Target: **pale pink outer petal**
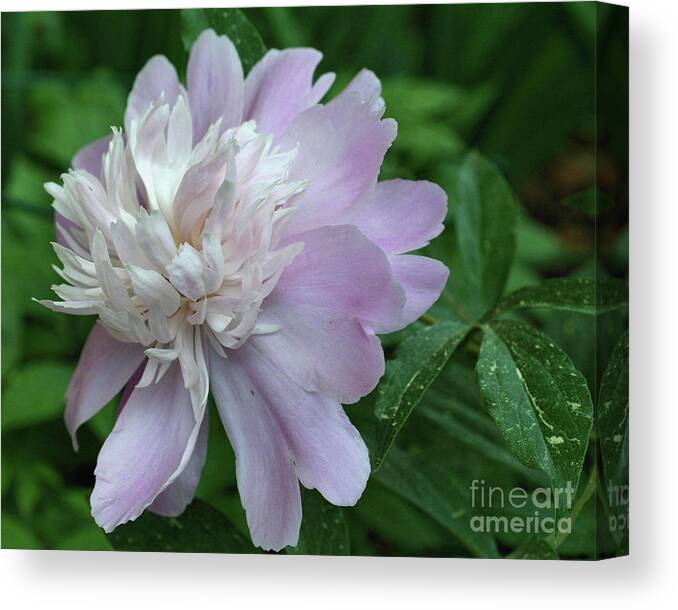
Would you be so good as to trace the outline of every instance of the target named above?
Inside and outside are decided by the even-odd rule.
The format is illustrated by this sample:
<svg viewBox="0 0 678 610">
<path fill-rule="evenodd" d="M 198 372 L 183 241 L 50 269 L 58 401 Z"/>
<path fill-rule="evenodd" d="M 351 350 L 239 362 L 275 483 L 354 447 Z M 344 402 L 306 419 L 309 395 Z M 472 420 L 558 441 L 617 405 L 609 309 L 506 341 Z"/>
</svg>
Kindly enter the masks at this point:
<svg viewBox="0 0 678 610">
<path fill-rule="evenodd" d="M 280 150 L 291 150 L 298 146 L 298 153 L 291 166 L 289 179 L 309 181 L 306 189 L 293 200 L 298 209 L 287 225 L 288 235 L 329 224 L 372 186 L 377 179 L 384 156 L 396 135 L 397 125 L 392 119 L 380 120 L 361 99 L 357 92 L 346 96 L 341 96 L 324 106 L 316 105 L 299 115 L 280 138 Z"/>
<path fill-rule="evenodd" d="M 397 325 L 377 327 L 378 332 L 392 332 L 403 328 L 416 320 L 427 311 L 440 296 L 445 286 L 449 273 L 448 268 L 440 261 L 423 256 L 409 255 L 395 255 L 390 258 L 394 277 L 405 291 L 406 301 L 402 318 Z"/>
<path fill-rule="evenodd" d="M 65 422 L 75 449 L 78 447 L 76 432 L 80 425 L 90 419 L 118 394 L 145 358 L 143 346 L 133 343 L 123 343 L 112 338 L 103 325 L 96 323 L 91 331 L 82 351 L 76 368 L 66 392 Z"/>
<path fill-rule="evenodd" d="M 236 455 L 236 471 L 239 494 L 244 508 L 253 543 L 266 550 L 279 550 L 288 545 L 297 545 L 301 518 L 301 503 L 299 485 L 292 463 L 293 457 L 284 435 L 278 423 L 268 410 L 257 388 L 243 368 L 236 350 L 225 360 L 210 348 L 208 358 L 212 391 L 219 413 Z"/>
<path fill-rule="evenodd" d="M 364 235 L 375 243 L 387 254 L 398 254 L 421 248 L 444 230 L 443 221 L 447 211 L 447 195 L 437 184 L 425 181 L 390 180 L 379 183 L 348 210 L 339 220 L 344 223 L 356 225 Z"/>
<path fill-rule="evenodd" d="M 301 516 L 297 476 L 307 488 L 317 488 L 329 502 L 347 506 L 355 504 L 364 490 L 370 471 L 368 451 L 360 435 L 350 422 L 339 404 L 316 393 L 307 392 L 267 361 L 248 343 L 225 359 L 211 354 L 211 374 L 215 381 L 215 398 L 229 437 L 236 451 L 238 484 L 253 540 L 260 547 L 277 550 L 297 542 Z"/>
<path fill-rule="evenodd" d="M 371 111 L 376 115 L 380 117 L 384 114 L 385 106 L 384 100 L 381 97 L 381 82 L 373 72 L 367 69 L 362 69 L 352 80 L 347 86 L 337 97 L 340 98 L 346 96 L 357 94 L 363 104 L 367 104 Z"/>
<path fill-rule="evenodd" d="M 108 533 L 124 522 L 135 519 L 170 485 L 181 475 L 193 454 L 204 413 L 204 407 L 194 416 L 189 393 L 184 387 L 179 365 L 174 363 L 159 382 L 134 390 L 118 418 L 114 428 L 100 451 L 95 471 L 96 481 L 91 497 L 92 514 L 98 525 Z"/>
<path fill-rule="evenodd" d="M 400 320 L 405 301 L 404 292 L 393 279 L 388 259 L 379 247 L 369 240 L 354 225 L 339 225 L 324 227 L 295 235 L 291 241 L 303 243 L 303 250 L 284 271 L 274 291 L 276 297 L 289 303 L 318 307 L 351 315 L 367 321 L 376 321 L 393 324 Z"/>
<path fill-rule="evenodd" d="M 243 112 L 244 82 L 242 66 L 237 52 L 232 42 L 225 36 L 217 36 L 213 30 L 204 30 L 192 47 L 187 69 L 187 84 L 193 122 L 193 136 L 194 142 L 200 141 L 211 124 L 221 118 L 221 130 L 239 125 L 242 121 Z"/>
<path fill-rule="evenodd" d="M 70 166 L 74 169 L 83 169 L 98 178 L 101 173 L 101 167 L 103 155 L 107 152 L 108 146 L 112 136 L 108 135 L 94 141 L 80 149 L 73 158 Z M 57 212 L 55 212 L 56 238 L 57 243 L 65 247 L 69 247 L 58 228 L 59 225 L 66 229 L 75 226 L 74 223 L 65 218 Z"/>
<path fill-rule="evenodd" d="M 303 48 L 295 48 L 282 51 L 271 50 L 252 68 L 245 81 L 245 89 L 244 116 L 245 120 L 254 119 L 257 123 L 257 128 L 260 133 L 269 133 L 280 136 L 292 121 L 303 111 L 320 101 L 331 85 L 334 79 L 334 74 L 324 74 L 313 86 L 313 74 L 323 55 L 315 49 Z"/>
<path fill-rule="evenodd" d="M 273 293 L 264 303 L 257 322 L 281 328 L 275 332 L 263 335 L 254 335 L 247 340 L 258 352 L 294 381 L 306 390 L 319 392 L 328 398 L 347 404 L 355 402 L 372 390 L 384 372 L 384 356 L 379 340 L 355 317 L 323 308 L 289 303 Z"/>
<path fill-rule="evenodd" d="M 278 423 L 291 450 L 297 475 L 304 486 L 310 489 L 317 489 L 331 503 L 342 506 L 353 506 L 363 493 L 371 470 L 367 447 L 359 433 L 349 420 L 340 404 L 319 394 L 306 391 L 277 369 L 250 346 L 246 345 L 237 352 L 237 360 L 244 370 L 252 384 L 251 388 Z"/>
<path fill-rule="evenodd" d="M 191 502 L 194 497 L 206 459 L 208 442 L 208 412 L 206 411 L 200 430 L 193 453 L 185 468 L 175 481 L 160 494 L 149 507 L 149 510 L 162 516 L 173 517 L 180 515 Z"/>
<path fill-rule="evenodd" d="M 179 81 L 176 70 L 166 57 L 161 55 L 157 55 L 150 58 L 138 74 L 128 97 L 124 120 L 125 130 L 129 132 L 132 120 L 143 116 L 151 104 L 157 101 L 163 94 L 165 102 L 172 108 L 183 89 Z"/>
</svg>

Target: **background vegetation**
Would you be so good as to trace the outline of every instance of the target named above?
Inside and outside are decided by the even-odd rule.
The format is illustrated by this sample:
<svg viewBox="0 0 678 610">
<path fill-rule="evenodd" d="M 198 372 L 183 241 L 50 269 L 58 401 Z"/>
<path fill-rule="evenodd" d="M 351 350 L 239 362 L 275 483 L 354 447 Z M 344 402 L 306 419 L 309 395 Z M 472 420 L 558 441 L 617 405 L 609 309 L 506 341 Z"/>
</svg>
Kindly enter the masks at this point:
<svg viewBox="0 0 678 610">
<path fill-rule="evenodd" d="M 624 283 L 628 271 L 627 24 L 624 11 L 586 3 L 544 4 L 251 9 L 244 12 L 267 47 L 314 46 L 325 54 L 320 70 L 339 74 L 332 96 L 362 67 L 371 67 L 382 79 L 388 115 L 398 119 L 400 133 L 386 160 L 381 178 L 430 179 L 442 185 L 450 197 L 446 231 L 426 251 L 451 267 L 451 283 L 427 319 L 382 340 L 391 363 L 380 389 L 347 411 L 369 440 L 375 472 L 357 507 L 341 510 L 330 507 L 315 493 L 305 493 L 301 545 L 287 552 L 382 555 L 491 556 L 590 558 L 624 552 L 629 539 L 603 526 L 610 514 L 604 482 L 624 483 L 628 453 L 610 444 L 611 429 L 625 437 L 628 396 L 624 388 L 628 342 Z M 98 449 L 113 423 L 114 403 L 81 430 L 81 452 L 73 453 L 62 420 L 63 394 L 93 320 L 57 315 L 30 301 L 32 297 L 46 298 L 55 279 L 52 211 L 42 183 L 59 178 L 78 149 L 122 122 L 126 96 L 139 69 L 154 53 L 166 53 L 182 74 L 191 26 L 216 16 L 164 10 L 3 14 L 2 31 L 2 546 L 14 548 L 252 551 L 236 487 L 233 454 L 221 426 L 211 426 L 208 458 L 195 503 L 180 521 L 147 515 L 108 538 L 91 520 L 88 501 Z M 581 479 L 570 537 L 474 535 L 469 528 L 471 480 L 479 479 L 504 488 L 550 486 L 567 479 Z M 533 392 L 557 425 L 582 444 L 571 454 L 538 455 L 545 433 L 531 445 L 510 432 L 516 404 L 537 417 Z M 547 368 L 553 362 L 571 371 L 578 383 L 570 387 Z M 564 414 L 570 403 L 583 404 L 584 418 L 576 422 Z M 595 402 L 605 429 L 590 428 Z M 219 536 L 200 534 L 205 522 L 213 523 Z M 491 364 L 505 365 L 506 376 L 497 378 Z M 500 302 L 501 298 L 523 287 L 537 287 Z"/>
</svg>

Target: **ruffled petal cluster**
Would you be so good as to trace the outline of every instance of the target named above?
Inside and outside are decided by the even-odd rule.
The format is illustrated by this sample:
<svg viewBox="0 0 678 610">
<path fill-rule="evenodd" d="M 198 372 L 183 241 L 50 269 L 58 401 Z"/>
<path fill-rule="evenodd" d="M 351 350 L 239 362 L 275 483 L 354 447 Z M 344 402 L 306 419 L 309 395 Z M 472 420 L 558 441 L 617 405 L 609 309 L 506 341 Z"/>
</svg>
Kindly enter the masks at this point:
<svg viewBox="0 0 678 610">
<path fill-rule="evenodd" d="M 377 181 L 383 158 L 396 135 L 396 122 L 385 118 L 378 78 L 365 69 L 330 103 L 320 103 L 333 81 L 332 73 L 312 80 L 321 55 L 313 49 L 270 50 L 245 79 L 237 53 L 230 40 L 207 29 L 197 40 L 190 55 L 185 88 L 166 57 L 153 57 L 137 76 L 125 114 L 125 127 L 81 150 L 60 184 L 45 185 L 54 200 L 58 232 L 54 248 L 63 267 L 56 269 L 65 283 L 53 287 L 60 300 L 42 302 L 50 308 L 70 314 L 98 316 L 67 392 L 65 421 L 77 448 L 76 430 L 122 390 L 123 395 L 115 427 L 100 451 L 91 501 L 94 518 L 107 532 L 149 509 L 164 515 L 179 515 L 194 496 L 206 454 L 208 394 L 210 390 L 236 455 L 238 487 L 254 543 L 275 551 L 297 542 L 301 520 L 300 484 L 319 490 L 330 503 L 350 507 L 360 498 L 371 470 L 366 445 L 341 408 L 372 391 L 384 371 L 383 352 L 376 333 L 398 330 L 421 316 L 439 296 L 449 273 L 441 262 L 406 253 L 421 247 L 441 231 L 447 201 L 442 189 L 429 182 Z"/>
</svg>

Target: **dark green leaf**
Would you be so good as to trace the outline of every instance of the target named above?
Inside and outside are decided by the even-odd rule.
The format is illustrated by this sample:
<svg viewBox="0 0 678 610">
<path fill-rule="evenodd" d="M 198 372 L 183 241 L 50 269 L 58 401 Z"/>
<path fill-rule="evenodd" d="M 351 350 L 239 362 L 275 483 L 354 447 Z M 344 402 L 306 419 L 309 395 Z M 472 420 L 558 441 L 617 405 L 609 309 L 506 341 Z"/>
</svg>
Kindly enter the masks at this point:
<svg viewBox="0 0 678 610">
<path fill-rule="evenodd" d="M 513 454 L 527 466 L 542 469 L 547 473 L 554 489 L 577 488 L 592 425 L 593 407 L 585 378 L 576 369 L 568 356 L 547 337 L 534 328 L 517 322 L 496 322 L 485 334 L 476 368 L 478 374 L 482 396 Z M 570 508 L 559 506 L 560 510 Z"/>
<path fill-rule="evenodd" d="M 260 35 L 241 10 L 237 9 L 185 9 L 181 11 L 182 37 L 185 49 L 189 51 L 195 41 L 203 30 L 211 28 L 218 34 L 228 36 L 237 49 L 245 74 L 249 71 L 254 64 L 261 59 L 266 52 L 266 47 Z"/>
<path fill-rule="evenodd" d="M 595 495 L 597 483 L 596 470 L 592 469 L 586 485 L 579 491 L 567 516 L 570 523 L 569 531 L 560 531 L 554 535 L 533 535 L 526 538 L 508 557 L 515 559 L 555 559 L 567 555 L 572 556 L 596 558 L 600 537 L 596 532 Z"/>
<path fill-rule="evenodd" d="M 375 414 L 377 419 L 374 470 L 379 468 L 396 437 L 409 416 L 456 348 L 469 331 L 469 327 L 463 324 L 454 322 L 441 322 L 422 330 L 405 340 L 396 351 L 395 358 L 387 363 L 385 378 L 379 386 L 375 407 Z"/>
<path fill-rule="evenodd" d="M 628 288 L 625 282 L 611 278 L 595 280 L 586 278 L 559 278 L 546 280 L 538 286 L 522 288 L 510 294 L 502 300 L 495 311 L 495 315 L 511 310 L 534 308 L 546 308 L 595 315 L 616 309 L 628 307 Z"/>
<path fill-rule="evenodd" d="M 629 398 L 629 336 L 627 331 L 614 349 L 602 378 L 599 392 L 597 425 L 603 461 L 605 477 L 607 482 L 617 486 L 628 484 L 629 450 L 628 426 Z"/>
<path fill-rule="evenodd" d="M 379 335 L 380 342 L 385 350 L 394 349 L 406 339 L 412 336 L 422 329 L 426 328 L 426 324 L 420 321 L 416 321 L 403 329 L 390 333 Z"/>
<path fill-rule="evenodd" d="M 587 557 L 593 560 L 603 549 L 611 547 L 609 541 L 603 541 L 604 528 L 598 528 L 597 523 L 604 518 L 602 508 L 597 506 L 598 499 L 597 494 L 593 493 L 582 507 L 577 517 L 572 522 L 572 529 L 571 533 L 563 536 L 557 547 L 560 557 Z"/>
<path fill-rule="evenodd" d="M 501 160 L 509 175 L 518 183 L 564 152 L 573 131 L 594 128 L 590 125 L 593 115 L 594 102 L 595 62 L 588 60 L 592 55 L 584 49 L 593 39 L 589 37 L 575 43 L 574 29 L 564 25 L 563 5 L 552 4 L 507 20 L 502 46 L 484 54 L 483 59 L 486 65 L 481 68 L 488 78 L 496 77 L 503 91 L 511 93 L 501 96 L 500 101 L 480 125 L 478 147 L 486 153 Z M 530 57 L 528 48 L 539 45 L 539 58 Z M 590 14 L 595 11 L 596 4 L 586 4 Z"/>
<path fill-rule="evenodd" d="M 513 195 L 507 183 L 495 167 L 476 153 L 471 153 L 460 169 L 456 218 L 456 234 L 458 243 L 460 263 L 452 277 L 455 290 L 465 307 L 466 316 L 478 319 L 499 300 L 502 295 L 514 257 L 515 243 L 516 206 Z"/>
<path fill-rule="evenodd" d="M 498 556 L 494 539 L 487 533 L 473 531 L 469 524 L 472 514 L 468 486 L 460 481 L 450 472 L 436 468 L 434 463 L 414 459 L 398 448 L 393 447 L 375 478 L 383 485 L 402 496 L 426 513 L 449 531 L 475 556 L 489 558 Z"/>
<path fill-rule="evenodd" d="M 15 372 L 10 379 L 3 400 L 2 423 L 4 432 L 11 429 L 61 417 L 64 405 L 64 395 L 73 370 L 71 366 L 49 361 L 29 364 Z"/>
<path fill-rule="evenodd" d="M 598 483 L 598 479 L 596 470 L 592 469 L 586 484 L 578 493 L 573 503 L 568 516 L 571 521 L 576 525 L 589 500 L 595 495 Z M 570 537 L 571 533 L 558 533 L 553 540 L 554 545 L 558 547 Z"/>
<path fill-rule="evenodd" d="M 385 487 L 373 478 L 368 484 L 366 489 L 352 514 L 351 524 L 352 542 L 351 553 L 362 554 L 356 543 L 354 535 L 357 522 L 369 529 L 372 538 L 376 537 L 401 549 L 404 555 L 418 555 L 430 553 L 434 549 L 445 548 L 458 549 L 462 555 L 465 549 L 456 540 L 450 540 L 449 531 L 402 496 Z M 384 554 L 373 551 L 369 554 Z"/>
<path fill-rule="evenodd" d="M 224 515 L 203 501 L 194 500 L 181 516 L 174 518 L 164 518 L 147 511 L 135 521 L 120 526 L 107 536 L 115 550 L 128 551 L 177 552 L 212 553 L 254 553 L 258 551 L 235 527 Z"/>
<path fill-rule="evenodd" d="M 539 484 L 543 476 L 540 471 L 527 468 L 510 453 L 503 445 L 488 438 L 470 426 L 458 412 L 463 411 L 467 416 L 472 413 L 471 409 L 460 403 L 452 403 L 448 400 L 443 409 L 440 405 L 435 409 L 435 400 L 431 400 L 420 412 L 453 438 L 456 443 L 466 447 L 469 452 L 481 452 L 484 458 L 508 468 L 526 479 Z"/>
<path fill-rule="evenodd" d="M 298 545 L 294 547 L 288 547 L 287 552 L 291 554 L 316 555 L 348 555 L 350 550 L 348 526 L 342 509 L 327 502 L 317 491 L 303 491 L 303 517 Z"/>
</svg>

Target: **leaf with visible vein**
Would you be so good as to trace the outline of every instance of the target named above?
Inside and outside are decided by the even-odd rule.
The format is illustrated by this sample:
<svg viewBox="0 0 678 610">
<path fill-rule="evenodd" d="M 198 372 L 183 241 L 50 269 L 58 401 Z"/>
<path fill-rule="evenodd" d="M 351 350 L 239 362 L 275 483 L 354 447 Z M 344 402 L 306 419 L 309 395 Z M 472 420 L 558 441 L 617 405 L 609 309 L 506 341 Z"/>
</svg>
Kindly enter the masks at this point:
<svg viewBox="0 0 678 610">
<path fill-rule="evenodd" d="M 375 404 L 376 426 L 376 437 L 374 461 L 374 471 L 379 468 L 400 430 L 424 394 L 470 329 L 467 325 L 455 322 L 441 322 L 422 330 L 405 340 L 396 351 L 395 357 L 387 363 L 385 377 L 379 387 Z"/>
<path fill-rule="evenodd" d="M 510 294 L 500 302 L 494 313 L 496 315 L 512 310 L 534 308 L 546 308 L 595 315 L 617 309 L 628 307 L 628 287 L 625 282 L 615 279 L 604 279 L 596 280 L 585 278 L 558 278 L 547 280 L 537 286 L 522 288 Z"/>
<path fill-rule="evenodd" d="M 421 459 L 417 460 L 395 446 L 390 452 L 382 467 L 375 476 L 378 481 L 389 489 L 405 498 L 430 516 L 454 535 L 474 556 L 492 558 L 499 556 L 494 539 L 489 533 L 473 531 L 469 525 L 470 519 L 473 515 L 469 498 L 468 485 L 458 480 L 452 472 L 437 468 L 435 464 Z"/>
<path fill-rule="evenodd" d="M 459 173 L 458 190 L 458 204 L 455 217 L 456 236 L 459 250 L 459 262 L 451 277 L 451 283 L 457 300 L 464 305 L 465 316 L 477 320 L 498 302 L 503 293 L 515 253 L 515 230 L 517 215 L 517 208 L 512 191 L 500 172 L 489 162 L 476 153 L 470 153 L 464 162 Z"/>
<path fill-rule="evenodd" d="M 593 407 L 586 381 L 567 355 L 551 340 L 535 328 L 517 322 L 503 321 L 488 327 L 481 346 L 480 355 L 476 366 L 482 395 L 511 452 L 528 467 L 541 468 L 547 473 L 554 489 L 564 489 L 570 483 L 573 495 L 577 488 L 587 447 L 593 419 Z M 556 514 L 563 514 L 567 506 L 557 506 Z"/>
<path fill-rule="evenodd" d="M 463 417 L 458 417 L 457 412 L 463 410 L 469 413 L 470 409 L 461 404 L 453 406 L 447 403 L 445 409 L 432 407 L 435 401 L 429 401 L 425 408 L 421 410 L 423 416 L 435 423 L 440 429 L 448 434 L 456 443 L 467 447 L 469 451 L 481 452 L 483 456 L 499 465 L 506 467 L 537 485 L 544 483 L 544 476 L 540 470 L 528 468 L 518 460 L 502 445 L 492 439 L 488 438 L 463 421 Z"/>
</svg>

